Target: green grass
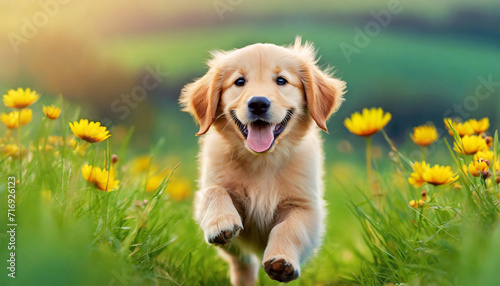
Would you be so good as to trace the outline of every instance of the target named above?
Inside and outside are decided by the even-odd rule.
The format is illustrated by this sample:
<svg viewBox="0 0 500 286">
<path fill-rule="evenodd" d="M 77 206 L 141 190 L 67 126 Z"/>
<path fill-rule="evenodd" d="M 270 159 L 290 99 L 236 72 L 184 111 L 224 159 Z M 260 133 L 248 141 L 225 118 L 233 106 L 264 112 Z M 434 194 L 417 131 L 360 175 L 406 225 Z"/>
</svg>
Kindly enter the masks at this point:
<svg viewBox="0 0 500 286">
<path fill-rule="evenodd" d="M 105 142 L 92 144 L 84 155 L 78 155 L 69 144 L 55 145 L 47 153 L 39 150 L 48 134 L 71 135 L 66 122 L 79 118 L 79 112 L 68 112 L 76 108 L 65 104 L 62 118 L 57 119 L 50 129 L 48 120 L 35 120 L 22 130 L 22 144 L 31 147 L 21 160 L 2 154 L 0 174 L 2 203 L 6 204 L 8 176 L 15 176 L 18 181 L 16 190 L 17 256 L 17 278 L 13 280 L 4 275 L 0 278 L 2 285 L 175 285 L 228 285 L 228 267 L 216 254 L 215 249 L 204 242 L 202 234 L 192 218 L 191 199 L 176 201 L 180 177 L 196 178 L 195 167 L 175 167 L 176 163 L 163 154 L 161 144 L 153 147 L 149 153 L 154 159 L 142 172 L 133 171 L 135 155 L 127 139 L 111 137 L 109 145 Z M 393 163 L 384 155 L 375 166 L 381 196 L 373 197 L 365 182 L 365 175 L 359 157 L 345 155 L 350 161 L 327 161 L 325 198 L 328 203 L 327 229 L 324 244 L 318 255 L 306 264 L 301 278 L 290 285 L 378 285 L 396 283 L 415 285 L 496 285 L 496 267 L 500 262 L 498 185 L 484 186 L 481 180 L 460 172 L 460 190 L 447 186 L 414 188 L 407 183 L 412 168 L 403 154 L 396 153 L 403 165 Z M 121 158 L 116 166 L 120 187 L 116 192 L 102 192 L 83 179 L 80 169 L 85 162 L 109 169 L 109 157 L 114 152 Z M 470 158 L 450 153 L 431 158 L 432 163 L 451 164 L 457 173 L 462 162 L 467 163 Z M 163 181 L 153 192 L 145 192 L 146 178 L 159 173 L 163 174 Z M 422 208 L 414 209 L 407 204 L 411 199 L 419 199 L 421 190 L 426 190 L 430 198 Z M 277 285 L 260 270 L 259 285 Z M 43 118 L 36 103 L 34 118 Z M 4 138 L 2 142 L 16 144 L 15 139 Z M 0 224 L 7 225 L 6 216 L 1 216 Z M 2 247 L 6 247 L 5 235 L 2 239 Z M 498 154 L 498 140 L 493 149 Z M 0 265 L 6 269 L 6 260 Z"/>
</svg>

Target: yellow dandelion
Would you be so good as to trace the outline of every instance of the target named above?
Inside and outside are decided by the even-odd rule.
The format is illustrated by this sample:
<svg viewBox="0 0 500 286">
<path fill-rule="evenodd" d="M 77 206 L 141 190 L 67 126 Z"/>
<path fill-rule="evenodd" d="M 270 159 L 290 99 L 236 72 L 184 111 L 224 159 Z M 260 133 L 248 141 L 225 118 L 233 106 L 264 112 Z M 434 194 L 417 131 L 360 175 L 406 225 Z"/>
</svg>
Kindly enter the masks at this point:
<svg viewBox="0 0 500 286">
<path fill-rule="evenodd" d="M 467 155 L 470 155 L 475 154 L 480 151 L 484 151 L 488 150 L 488 146 L 486 140 L 479 136 L 475 135 L 469 136 L 467 135 L 458 140 L 460 141 L 458 142 L 454 142 L 454 150 L 459 153 Z"/>
<path fill-rule="evenodd" d="M 103 191 L 113 191 L 119 188 L 119 181 L 114 178 L 113 172 L 109 172 L 105 169 L 100 170 L 102 169 L 86 164 L 81 168 L 83 178 L 87 181 L 92 184 L 100 190 Z"/>
<path fill-rule="evenodd" d="M 39 95 L 35 91 L 28 88 L 24 90 L 21 87 L 16 90 L 12 89 L 7 92 L 3 97 L 3 101 L 5 106 L 18 109 L 23 109 L 29 106 L 35 102 L 39 99 Z"/>
<path fill-rule="evenodd" d="M 409 206 L 415 209 L 416 209 L 425 205 L 425 202 L 422 200 L 417 200 L 419 201 L 413 200 L 412 199 L 409 203 Z"/>
<path fill-rule="evenodd" d="M 19 127 L 19 122 L 20 120 L 21 125 L 22 126 L 23 126 L 31 122 L 32 118 L 32 110 L 30 109 L 22 109 L 20 113 L 18 112 L 20 111 L 13 111 L 7 114 L 3 112 L 0 116 L 0 120 L 10 129 L 14 129 Z M 19 118 L 19 114 L 22 116 Z"/>
<path fill-rule="evenodd" d="M 452 183 L 458 179 L 458 175 L 452 172 L 452 171 L 451 167 L 447 166 L 442 166 L 436 165 L 430 168 L 429 168 L 424 171 L 423 178 L 425 182 L 436 186 L 439 185 L 449 184 Z"/>
<path fill-rule="evenodd" d="M 462 123 L 453 121 L 449 118 L 444 118 L 445 128 L 449 130 L 449 134 L 453 136 L 453 131 L 452 133 L 451 126 L 453 127 L 453 128 L 458 134 L 461 137 L 468 135 L 472 135 L 475 134 L 474 130 L 469 122 Z"/>
<path fill-rule="evenodd" d="M 76 121 L 72 123 L 70 121 L 69 125 L 73 134 L 77 137 L 90 143 L 101 142 L 111 136 L 109 132 L 105 126 L 101 126 L 100 122 L 90 122 L 86 119 L 81 119 L 80 122 Z"/>
<path fill-rule="evenodd" d="M 351 132 L 357 135 L 367 137 L 372 135 L 384 128 L 391 119 L 391 113 L 386 113 L 380 108 L 374 108 L 368 109 L 364 108 L 361 115 L 359 112 L 357 112 L 351 115 L 351 118 L 346 118 L 344 122 L 345 127 Z"/>
<path fill-rule="evenodd" d="M 424 161 L 422 162 L 415 162 L 413 165 L 413 170 L 414 172 L 409 176 L 411 176 L 408 180 L 410 184 L 417 188 L 423 185 L 425 182 L 423 175 L 426 170 L 430 168 L 430 167 L 431 166 Z"/>
<path fill-rule="evenodd" d="M 419 126 L 414 128 L 413 134 L 410 135 L 410 136 L 414 143 L 420 146 L 425 147 L 437 141 L 439 137 L 435 127 L 431 126 L 423 125 L 424 126 Z"/>
<path fill-rule="evenodd" d="M 480 134 L 487 131 L 489 129 L 490 125 L 489 119 L 487 118 L 480 119 L 482 120 L 471 119 L 467 121 L 471 126 L 475 133 L 476 134 Z"/>
<path fill-rule="evenodd" d="M 56 107 L 53 105 L 46 107 L 48 106 L 43 105 L 43 111 L 47 118 L 48 118 L 53 120 L 58 118 L 61 112 L 61 109 L 58 107 Z"/>
<path fill-rule="evenodd" d="M 474 160 L 474 161 L 470 163 L 468 169 L 470 174 L 475 177 L 480 177 L 478 176 L 484 175 L 488 173 L 489 167 L 486 161 L 482 160 Z"/>
</svg>

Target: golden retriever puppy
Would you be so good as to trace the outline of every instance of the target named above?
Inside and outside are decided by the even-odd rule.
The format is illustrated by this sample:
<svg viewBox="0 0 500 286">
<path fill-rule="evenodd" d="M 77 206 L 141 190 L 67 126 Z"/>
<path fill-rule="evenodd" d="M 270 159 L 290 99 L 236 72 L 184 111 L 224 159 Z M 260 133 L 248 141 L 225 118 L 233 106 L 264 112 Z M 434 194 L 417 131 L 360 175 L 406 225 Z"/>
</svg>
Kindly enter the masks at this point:
<svg viewBox="0 0 500 286">
<path fill-rule="evenodd" d="M 298 37 L 293 46 L 285 47 L 269 44 L 256 44 L 228 52 L 215 52 L 208 64 L 210 69 L 204 76 L 183 88 L 180 101 L 185 110 L 191 113 L 199 124 L 201 150 L 199 154 L 200 173 L 199 186 L 195 200 L 195 218 L 203 231 L 206 242 L 219 246 L 219 254 L 230 263 L 231 281 L 233 285 L 254 285 L 260 264 L 272 279 L 283 282 L 294 280 L 300 276 L 301 265 L 320 245 L 324 226 L 325 210 L 323 198 L 323 159 L 320 129 L 327 130 L 326 121 L 341 105 L 346 84 L 318 68 L 314 47 L 308 43 L 302 44 Z M 262 259 L 259 264 L 257 257 Z"/>
</svg>

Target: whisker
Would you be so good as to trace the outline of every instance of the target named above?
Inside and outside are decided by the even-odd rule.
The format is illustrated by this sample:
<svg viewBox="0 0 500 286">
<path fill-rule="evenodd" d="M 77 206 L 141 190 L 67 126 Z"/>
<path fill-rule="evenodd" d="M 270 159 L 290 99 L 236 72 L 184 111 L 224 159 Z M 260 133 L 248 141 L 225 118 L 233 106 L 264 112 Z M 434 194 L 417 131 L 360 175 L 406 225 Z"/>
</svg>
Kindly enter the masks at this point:
<svg viewBox="0 0 500 286">
<path fill-rule="evenodd" d="M 226 125 L 225 125 L 221 131 L 222 134 L 228 125 L 229 125 L 230 121 L 227 121 Z"/>
</svg>

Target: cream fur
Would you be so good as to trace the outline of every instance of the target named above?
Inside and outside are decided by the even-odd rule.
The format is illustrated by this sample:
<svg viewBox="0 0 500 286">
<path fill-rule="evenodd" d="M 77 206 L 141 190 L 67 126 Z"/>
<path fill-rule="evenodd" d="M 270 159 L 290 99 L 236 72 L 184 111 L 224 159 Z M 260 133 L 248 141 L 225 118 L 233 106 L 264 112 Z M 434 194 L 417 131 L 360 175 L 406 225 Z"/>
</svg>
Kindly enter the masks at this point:
<svg viewBox="0 0 500 286">
<path fill-rule="evenodd" d="M 184 88 L 180 100 L 186 111 L 190 112 L 200 124 L 200 152 L 199 157 L 200 171 L 199 188 L 195 200 L 195 218 L 204 232 L 207 242 L 212 241 L 227 230 L 234 235 L 229 242 L 219 249 L 221 256 L 230 263 L 231 280 L 234 285 L 252 285 L 256 282 L 258 266 L 256 257 L 260 257 L 263 266 L 272 279 L 287 282 L 300 276 L 301 265 L 320 245 L 324 226 L 325 210 L 323 198 L 323 158 L 319 128 L 326 129 L 326 120 L 340 106 L 345 87 L 345 83 L 320 70 L 316 65 L 315 53 L 311 43 L 302 45 L 299 37 L 292 47 L 282 47 L 270 44 L 255 44 L 235 51 L 215 53 L 209 63 L 210 69 L 205 76 Z M 249 149 L 242 134 L 229 114 L 233 110 L 241 122 L 248 124 L 247 101 L 253 96 L 265 96 L 271 100 L 271 120 L 276 123 L 282 122 L 287 110 L 294 109 L 294 114 L 282 134 L 278 136 L 272 148 L 266 152 L 257 154 Z M 247 78 L 247 84 L 243 87 L 237 87 L 232 84 L 240 76 Z M 288 82 L 285 86 L 277 86 L 274 79 L 278 75 L 284 76 Z"/>
</svg>

